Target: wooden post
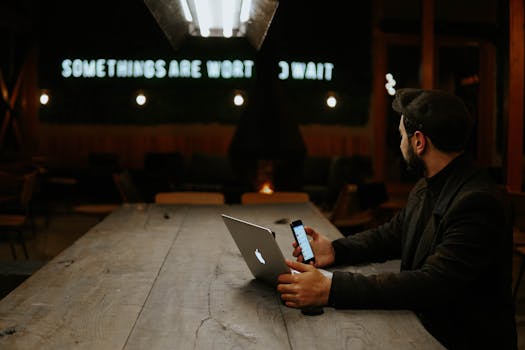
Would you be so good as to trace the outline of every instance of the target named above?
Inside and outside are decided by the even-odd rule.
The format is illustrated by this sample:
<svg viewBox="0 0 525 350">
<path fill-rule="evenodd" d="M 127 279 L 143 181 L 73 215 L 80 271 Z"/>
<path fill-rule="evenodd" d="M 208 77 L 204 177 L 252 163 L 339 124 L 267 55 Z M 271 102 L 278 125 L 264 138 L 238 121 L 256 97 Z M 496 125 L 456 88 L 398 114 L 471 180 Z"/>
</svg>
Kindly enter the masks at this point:
<svg viewBox="0 0 525 350">
<path fill-rule="evenodd" d="M 23 67 L 13 89 L 12 93 L 10 94 L 0 70 L 0 88 L 2 93 L 2 97 L 7 105 L 7 108 L 4 115 L 2 126 L 0 130 L 0 150 L 4 143 L 6 134 L 9 126 L 12 126 L 15 136 L 17 142 L 19 147 L 22 145 L 22 139 L 18 123 L 15 116 L 13 116 L 12 112 L 14 108 L 20 88 L 21 82 L 23 75 Z"/>
<path fill-rule="evenodd" d="M 6 110 L 3 120 L 2 126 L 0 130 L 0 151 L 4 144 L 7 131 L 10 125 L 12 126 L 15 137 L 16 140 L 20 149 L 23 149 L 22 135 L 16 117 L 13 113 L 20 91 L 23 79 L 25 78 L 25 74 L 29 59 L 29 55 L 22 66 L 12 91 L 10 93 L 1 71 L 0 72 L 0 88 L 2 96 L 8 108 Z"/>
<path fill-rule="evenodd" d="M 477 138 L 477 158 L 482 166 L 492 166 L 493 152 L 495 152 L 496 108 L 496 78 L 495 74 L 496 68 L 496 52 L 494 44 L 487 41 L 482 41 L 479 46 L 479 55 L 480 59 L 479 66 L 479 82 L 478 115 Z"/>
<path fill-rule="evenodd" d="M 510 0 L 509 3 L 509 102 L 509 114 L 507 126 L 507 144 L 506 173 L 507 177 L 506 182 L 509 189 L 515 191 L 522 191 L 522 186 L 523 130 L 524 82 L 524 42 L 525 38 L 524 33 L 524 0 Z"/>
<path fill-rule="evenodd" d="M 435 66 L 435 46 L 434 23 L 434 0 L 422 0 L 422 5 L 421 28 L 422 32 L 421 41 L 421 84 L 423 89 L 430 89 L 434 88 L 435 82 L 435 76 L 434 72 Z"/>
<path fill-rule="evenodd" d="M 378 28 L 374 28 L 374 48 L 373 69 L 374 73 L 373 94 L 372 124 L 373 160 L 374 176 L 376 181 L 386 181 L 386 167 L 387 129 L 388 125 L 387 118 L 387 99 L 385 87 L 386 80 L 387 50 L 385 39 L 383 34 Z"/>
<path fill-rule="evenodd" d="M 387 68 L 387 45 L 385 35 L 379 27 L 378 20 L 383 15 L 382 10 L 381 1 L 374 0 L 374 12 L 375 16 L 373 26 L 373 83 L 372 106 L 371 118 L 372 128 L 372 135 L 371 139 L 372 147 L 372 158 L 375 181 L 386 181 L 386 171 L 387 135 L 386 131 L 388 126 L 387 119 L 387 99 L 385 87 L 386 79 L 385 77 Z"/>
</svg>

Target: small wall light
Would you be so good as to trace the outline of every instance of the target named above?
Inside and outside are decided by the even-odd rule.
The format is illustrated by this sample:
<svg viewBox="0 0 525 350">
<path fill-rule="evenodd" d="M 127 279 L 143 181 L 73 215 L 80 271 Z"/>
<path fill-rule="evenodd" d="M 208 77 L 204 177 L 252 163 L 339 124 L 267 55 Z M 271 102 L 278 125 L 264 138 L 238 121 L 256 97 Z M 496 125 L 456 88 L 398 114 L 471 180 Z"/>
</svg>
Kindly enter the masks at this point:
<svg viewBox="0 0 525 350">
<path fill-rule="evenodd" d="M 138 92 L 140 93 L 137 93 L 135 100 L 137 104 L 137 105 L 142 106 L 146 104 L 147 100 L 147 99 L 144 93 L 142 92 Z"/>
<path fill-rule="evenodd" d="M 245 98 L 243 93 L 240 91 L 236 91 L 234 94 L 233 101 L 234 105 L 238 107 L 239 107 L 243 106 L 245 102 Z"/>
<path fill-rule="evenodd" d="M 338 103 L 338 99 L 336 94 L 333 92 L 328 92 L 326 96 L 325 102 L 326 106 L 332 109 L 336 107 Z"/>
<path fill-rule="evenodd" d="M 44 106 L 45 105 L 47 105 L 50 101 L 50 96 L 48 91 L 46 90 L 42 90 L 39 98 L 40 104 Z"/>
</svg>

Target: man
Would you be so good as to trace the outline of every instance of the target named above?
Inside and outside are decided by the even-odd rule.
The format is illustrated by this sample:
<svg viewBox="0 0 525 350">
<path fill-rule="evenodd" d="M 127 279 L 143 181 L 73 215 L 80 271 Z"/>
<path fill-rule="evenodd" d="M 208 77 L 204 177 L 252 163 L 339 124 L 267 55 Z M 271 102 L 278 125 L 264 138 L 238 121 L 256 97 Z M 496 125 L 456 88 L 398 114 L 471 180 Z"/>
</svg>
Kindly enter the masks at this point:
<svg viewBox="0 0 525 350">
<path fill-rule="evenodd" d="M 428 331 L 446 347 L 452 349 L 516 349 L 516 335 L 513 304 L 511 294 L 512 235 L 497 191 L 486 172 L 476 167 L 464 151 L 471 126 L 470 116 L 463 102 L 456 96 L 436 90 L 402 89 L 396 93 L 392 108 L 401 114 L 399 129 L 401 137 L 400 147 L 404 158 L 410 168 L 422 168 L 424 176 L 410 192 L 406 207 L 398 212 L 388 223 L 375 228 L 331 242 L 324 236 L 307 227 L 316 259 L 315 266 L 302 264 L 301 249 L 293 243 L 296 262 L 288 261 L 288 265 L 302 274 L 281 274 L 277 289 L 287 306 L 299 308 L 310 306 L 332 306 L 336 308 L 354 308 L 411 309 L 416 313 Z M 335 271 L 331 279 L 324 276 L 315 268 L 338 264 L 356 264 L 366 262 L 378 262 L 401 258 L 401 272 L 366 276 L 355 273 Z"/>
</svg>

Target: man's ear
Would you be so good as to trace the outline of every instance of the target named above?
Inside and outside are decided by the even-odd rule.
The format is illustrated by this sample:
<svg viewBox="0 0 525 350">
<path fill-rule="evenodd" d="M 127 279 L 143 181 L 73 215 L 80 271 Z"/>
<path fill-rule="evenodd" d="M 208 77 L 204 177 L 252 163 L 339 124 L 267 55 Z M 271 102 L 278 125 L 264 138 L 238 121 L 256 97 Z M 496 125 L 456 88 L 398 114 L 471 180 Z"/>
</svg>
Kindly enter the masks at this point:
<svg viewBox="0 0 525 350">
<path fill-rule="evenodd" d="M 417 155 L 422 155 L 425 150 L 427 146 L 427 140 L 423 133 L 417 130 L 414 134 L 414 149 Z"/>
</svg>

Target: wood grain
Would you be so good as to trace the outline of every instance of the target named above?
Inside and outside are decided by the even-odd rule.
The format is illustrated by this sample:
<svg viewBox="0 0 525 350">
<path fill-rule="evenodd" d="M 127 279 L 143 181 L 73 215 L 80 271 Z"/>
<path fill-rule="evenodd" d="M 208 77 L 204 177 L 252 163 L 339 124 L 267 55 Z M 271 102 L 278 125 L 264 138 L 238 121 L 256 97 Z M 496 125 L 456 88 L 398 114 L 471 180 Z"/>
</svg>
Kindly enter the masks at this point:
<svg viewBox="0 0 525 350">
<path fill-rule="evenodd" d="M 331 238 L 337 238 L 341 235 L 310 202 L 293 204 L 235 205 L 127 205 L 114 212 L 40 270 L 0 302 L 0 349 L 7 349 L 312 349 L 320 348 L 341 349 L 436 349 L 442 347 L 425 330 L 411 311 L 335 310 L 327 307 L 321 316 L 303 316 L 300 311 L 283 306 L 275 289 L 253 279 L 251 274 L 220 216 L 224 213 L 249 220 L 272 229 L 284 255 L 291 258 L 293 239 L 288 222 L 298 218 Z M 399 269 L 399 261 L 385 263 L 348 267 L 354 271 L 367 274 Z"/>
</svg>

